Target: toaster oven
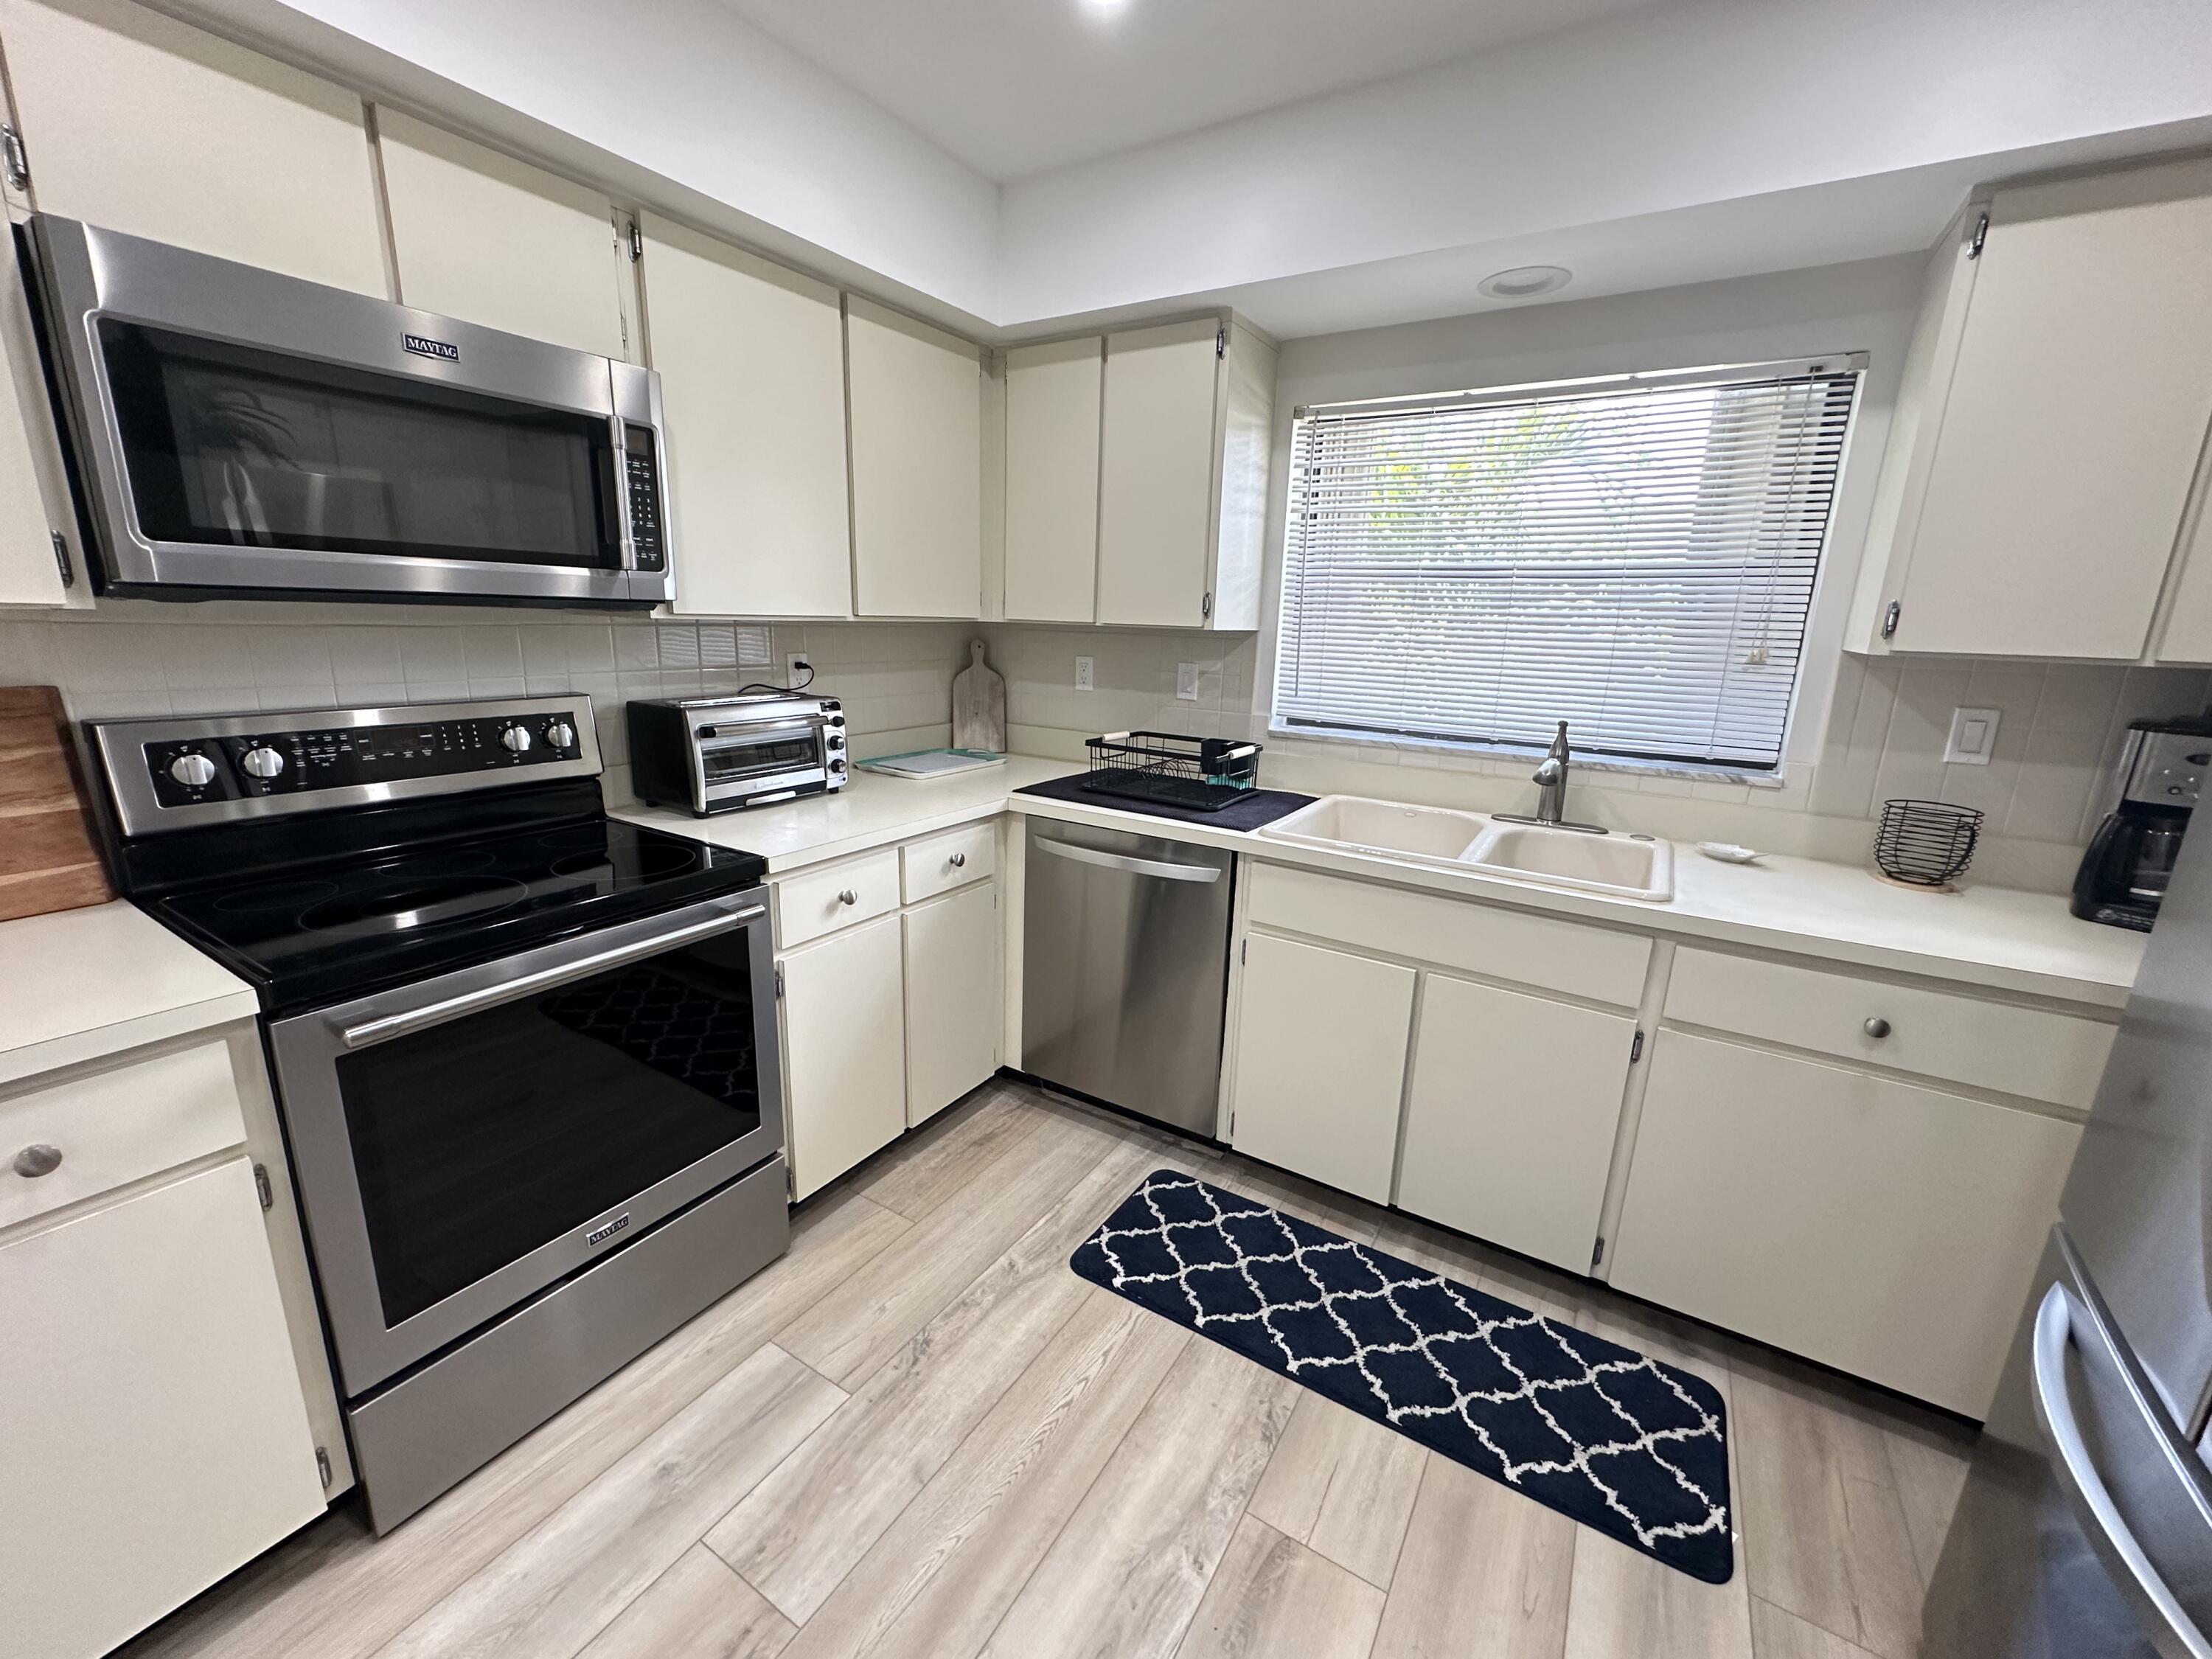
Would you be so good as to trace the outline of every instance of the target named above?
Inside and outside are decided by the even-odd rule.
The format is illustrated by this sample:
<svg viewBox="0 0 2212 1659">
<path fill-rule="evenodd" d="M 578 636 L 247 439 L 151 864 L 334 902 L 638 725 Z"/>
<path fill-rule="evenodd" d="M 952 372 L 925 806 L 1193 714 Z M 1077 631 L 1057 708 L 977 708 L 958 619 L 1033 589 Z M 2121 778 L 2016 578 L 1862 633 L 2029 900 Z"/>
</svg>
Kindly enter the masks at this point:
<svg viewBox="0 0 2212 1659">
<path fill-rule="evenodd" d="M 641 800 L 703 816 L 841 789 L 848 780 L 844 714 L 836 700 L 772 692 L 720 697 L 632 701 L 626 705 L 633 789 Z"/>
</svg>

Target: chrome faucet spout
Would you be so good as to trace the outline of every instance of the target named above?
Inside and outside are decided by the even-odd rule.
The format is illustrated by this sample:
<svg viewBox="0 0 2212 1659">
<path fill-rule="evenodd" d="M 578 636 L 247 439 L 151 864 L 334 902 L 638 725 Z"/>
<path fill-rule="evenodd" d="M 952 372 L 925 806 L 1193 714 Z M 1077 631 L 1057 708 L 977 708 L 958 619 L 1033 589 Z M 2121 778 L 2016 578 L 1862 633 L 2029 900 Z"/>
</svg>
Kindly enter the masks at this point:
<svg viewBox="0 0 2212 1659">
<path fill-rule="evenodd" d="M 1565 799 L 1571 756 L 1567 736 L 1567 722 L 1561 720 L 1547 753 L 1531 779 L 1540 787 L 1535 821 L 1544 824 L 1559 824 L 1564 819 Z"/>
</svg>

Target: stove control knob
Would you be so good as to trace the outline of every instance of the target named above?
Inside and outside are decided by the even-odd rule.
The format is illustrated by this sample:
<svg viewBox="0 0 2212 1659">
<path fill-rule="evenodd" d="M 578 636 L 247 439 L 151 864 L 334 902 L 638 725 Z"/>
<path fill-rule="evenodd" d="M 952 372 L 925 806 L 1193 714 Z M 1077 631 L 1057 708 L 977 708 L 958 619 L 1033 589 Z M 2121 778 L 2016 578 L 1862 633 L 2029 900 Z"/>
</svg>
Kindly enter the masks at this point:
<svg viewBox="0 0 2212 1659">
<path fill-rule="evenodd" d="M 213 781 L 216 771 L 213 763 L 205 754 L 190 752 L 176 756 L 167 768 L 168 774 L 178 783 L 191 787 L 203 787 Z"/>
<path fill-rule="evenodd" d="M 273 779 L 284 770 L 286 763 L 285 757 L 274 748 L 263 745 L 247 750 L 240 758 L 240 764 L 252 777 L 263 780 Z"/>
<path fill-rule="evenodd" d="M 573 726 L 565 721 L 556 721 L 547 728 L 545 734 L 548 742 L 556 750 L 566 750 L 574 745 L 577 736 Z"/>
<path fill-rule="evenodd" d="M 526 728 L 520 726 L 511 726 L 501 732 L 501 742 L 509 750 L 518 754 L 523 753 L 532 748 L 532 735 Z"/>
</svg>

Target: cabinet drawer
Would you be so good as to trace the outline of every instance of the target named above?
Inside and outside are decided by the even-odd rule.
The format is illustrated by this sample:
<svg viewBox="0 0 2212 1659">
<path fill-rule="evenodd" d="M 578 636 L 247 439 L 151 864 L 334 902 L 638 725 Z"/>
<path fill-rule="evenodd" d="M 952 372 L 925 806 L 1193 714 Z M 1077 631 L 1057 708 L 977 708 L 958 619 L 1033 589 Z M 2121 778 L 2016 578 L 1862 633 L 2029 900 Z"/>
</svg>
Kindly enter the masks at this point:
<svg viewBox="0 0 2212 1659">
<path fill-rule="evenodd" d="M 897 849 L 886 850 L 775 881 L 778 945 L 788 949 L 841 928 L 895 910 L 900 903 L 900 860 Z"/>
<path fill-rule="evenodd" d="M 1632 1008 L 1640 1001 L 1651 947 L 1649 939 L 1543 918 L 1475 902 L 1340 878 L 1264 863 L 1255 866 L 1250 885 L 1249 917 L 1255 922 L 1616 1006 Z"/>
<path fill-rule="evenodd" d="M 953 830 L 912 842 L 901 848 L 904 901 L 911 904 L 994 874 L 995 866 L 996 823 L 995 819 Z"/>
<path fill-rule="evenodd" d="M 20 1092 L 0 1102 L 0 1228 L 18 1223 L 245 1141 L 246 1131 L 228 1045 L 219 1038 Z M 16 1173 L 12 1164 L 22 1148 L 47 1146 L 61 1152 L 61 1162 L 46 1175 L 29 1178 Z"/>
<path fill-rule="evenodd" d="M 2082 1109 L 2091 1106 L 2117 1028 L 2102 1022 L 1920 988 L 1899 986 L 1828 971 L 1686 948 L 1676 955 L 1663 1012 L 1668 1020 L 1735 1032 L 1783 1044 Z"/>
</svg>

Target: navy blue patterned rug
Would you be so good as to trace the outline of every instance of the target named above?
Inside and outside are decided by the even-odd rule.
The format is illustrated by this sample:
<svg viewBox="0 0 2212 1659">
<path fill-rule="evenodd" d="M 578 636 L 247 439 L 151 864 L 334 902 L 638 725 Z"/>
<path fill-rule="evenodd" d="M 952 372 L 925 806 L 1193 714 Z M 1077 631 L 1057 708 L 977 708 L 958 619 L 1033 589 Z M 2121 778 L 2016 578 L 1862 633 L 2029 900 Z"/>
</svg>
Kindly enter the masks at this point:
<svg viewBox="0 0 2212 1659">
<path fill-rule="evenodd" d="M 1734 1571 L 1723 1401 L 1711 1382 L 1192 1177 L 1156 1170 L 1073 1255 L 1076 1273 L 1671 1566 L 1708 1583 L 1727 1583 Z"/>
</svg>

